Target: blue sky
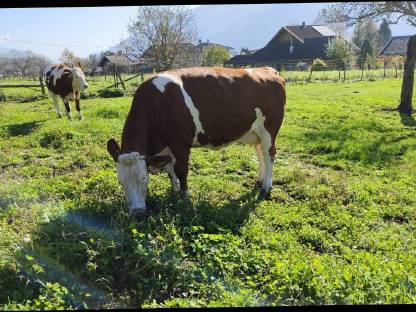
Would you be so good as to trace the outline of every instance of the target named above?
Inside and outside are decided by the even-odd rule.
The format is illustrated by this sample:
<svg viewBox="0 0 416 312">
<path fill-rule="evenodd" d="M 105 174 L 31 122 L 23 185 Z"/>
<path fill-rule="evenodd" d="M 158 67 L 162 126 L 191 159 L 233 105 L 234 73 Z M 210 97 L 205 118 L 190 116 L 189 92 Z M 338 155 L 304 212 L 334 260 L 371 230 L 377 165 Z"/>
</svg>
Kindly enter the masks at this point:
<svg viewBox="0 0 416 312">
<path fill-rule="evenodd" d="M 84 57 L 114 45 L 123 37 L 127 36 L 126 27 L 130 19 L 134 17 L 137 7 L 127 6 L 113 7 L 54 8 L 0 9 L 0 47 L 22 50 L 29 49 L 36 53 L 46 55 L 56 62 L 65 47 L 61 46 L 53 46 L 15 42 L 10 40 L 18 40 L 66 45 L 77 55 Z M 329 5 L 328 3 L 290 4 L 231 5 L 211 5 L 193 6 L 195 10 L 195 19 L 201 39 L 234 47 L 238 52 L 241 47 L 260 48 L 283 26 L 289 24 L 300 24 L 303 20 L 308 24 L 312 23 L 319 10 Z M 401 21 L 400 25 L 391 25 L 393 35 L 407 35 L 415 33 L 415 29 Z M 9 40 L 1 40 L 5 35 Z"/>
</svg>

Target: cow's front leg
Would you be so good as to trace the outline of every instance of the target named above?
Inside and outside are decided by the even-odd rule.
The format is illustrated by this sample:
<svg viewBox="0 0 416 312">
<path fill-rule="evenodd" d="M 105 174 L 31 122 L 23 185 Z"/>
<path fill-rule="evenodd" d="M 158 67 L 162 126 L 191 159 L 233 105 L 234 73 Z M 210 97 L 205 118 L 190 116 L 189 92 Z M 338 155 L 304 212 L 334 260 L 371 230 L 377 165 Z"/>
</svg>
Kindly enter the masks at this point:
<svg viewBox="0 0 416 312">
<path fill-rule="evenodd" d="M 189 158 L 190 150 L 188 149 L 186 150 L 181 150 L 180 153 L 176 153 L 173 151 L 174 156 L 176 160 L 175 164 L 174 165 L 174 172 L 179 180 L 180 191 L 181 193 L 184 197 L 188 197 L 188 188 L 187 179 L 189 168 Z"/>
<path fill-rule="evenodd" d="M 75 94 L 75 102 L 76 108 L 78 115 L 79 120 L 83 120 L 83 116 L 81 112 L 80 103 L 80 95 L 79 91 L 76 91 Z"/>
<path fill-rule="evenodd" d="M 72 119 L 70 110 L 70 106 L 68 101 L 69 100 L 63 97 L 62 98 L 62 99 L 64 103 L 66 111 L 66 114 L 68 118 L 69 119 L 71 120 Z"/>
<path fill-rule="evenodd" d="M 174 170 L 174 165 L 172 162 L 165 166 L 165 170 L 166 170 L 170 178 L 171 182 L 171 188 L 173 192 L 179 192 L 180 190 L 180 182 Z"/>
<path fill-rule="evenodd" d="M 58 99 L 59 99 L 58 96 L 57 96 L 53 93 L 49 91 L 50 97 L 51 97 L 55 107 L 58 118 L 61 118 L 62 116 L 61 112 L 60 111 Z"/>
</svg>

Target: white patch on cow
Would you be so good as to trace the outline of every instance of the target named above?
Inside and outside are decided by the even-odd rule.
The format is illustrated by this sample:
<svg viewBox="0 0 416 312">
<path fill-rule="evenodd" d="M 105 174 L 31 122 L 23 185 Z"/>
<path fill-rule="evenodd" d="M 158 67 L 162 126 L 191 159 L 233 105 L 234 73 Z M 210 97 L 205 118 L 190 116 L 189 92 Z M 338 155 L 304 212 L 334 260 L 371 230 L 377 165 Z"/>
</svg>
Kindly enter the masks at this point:
<svg viewBox="0 0 416 312">
<path fill-rule="evenodd" d="M 56 67 L 51 71 L 50 76 L 54 77 L 53 78 L 53 83 L 54 87 L 56 85 L 56 81 L 61 78 L 64 73 L 64 70 L 62 69 L 58 69 L 60 68 Z"/>
<path fill-rule="evenodd" d="M 130 210 L 130 213 L 136 209 L 144 211 L 146 207 L 145 201 L 146 197 L 148 182 L 148 173 L 144 157 L 137 152 L 133 152 L 129 153 L 124 153 L 119 155 L 117 163 L 117 172 L 119 180 L 123 187 Z"/>
<path fill-rule="evenodd" d="M 263 154 L 264 166 L 264 177 L 262 185 L 263 190 L 267 192 L 271 189 L 272 185 L 273 158 L 271 158 L 269 150 L 272 145 L 272 141 L 270 133 L 267 130 L 264 125 L 265 120 L 265 116 L 264 116 L 259 108 L 255 108 L 256 116 L 257 117 L 253 124 L 251 128 L 258 136 L 260 140 L 261 148 Z"/>
<path fill-rule="evenodd" d="M 58 96 L 48 89 L 48 92 L 54 104 L 57 114 L 59 118 L 63 116 L 62 115 L 60 111 L 58 99 Z"/>
<path fill-rule="evenodd" d="M 72 84 L 73 90 L 74 92 L 78 91 L 79 92 L 76 98 L 79 99 L 80 95 L 80 92 L 85 89 L 88 88 L 88 84 L 85 76 L 81 69 L 77 67 L 74 67 L 71 74 L 72 80 Z"/>
<path fill-rule="evenodd" d="M 257 154 L 259 165 L 259 171 L 257 179 L 257 181 L 263 182 L 265 175 L 265 166 L 263 154 L 261 146 L 261 144 L 257 144 L 256 143 L 255 148 Z"/>
<path fill-rule="evenodd" d="M 176 160 L 172 152 L 169 147 L 165 147 L 162 151 L 155 155 L 160 156 L 169 155 L 172 159 L 173 160 L 164 167 L 164 168 L 167 173 L 168 173 L 171 180 L 171 185 L 172 189 L 176 192 L 180 192 L 180 183 L 174 171 L 174 167 Z"/>
<path fill-rule="evenodd" d="M 152 81 L 152 82 L 160 92 L 164 93 L 167 83 L 173 83 L 180 87 L 185 103 L 191 114 L 194 123 L 196 128 L 193 141 L 194 144 L 198 144 L 197 137 L 198 133 L 204 133 L 203 127 L 199 117 L 199 112 L 196 108 L 191 98 L 184 88 L 182 80 L 178 77 L 169 74 L 163 73 L 157 75 Z"/>
</svg>

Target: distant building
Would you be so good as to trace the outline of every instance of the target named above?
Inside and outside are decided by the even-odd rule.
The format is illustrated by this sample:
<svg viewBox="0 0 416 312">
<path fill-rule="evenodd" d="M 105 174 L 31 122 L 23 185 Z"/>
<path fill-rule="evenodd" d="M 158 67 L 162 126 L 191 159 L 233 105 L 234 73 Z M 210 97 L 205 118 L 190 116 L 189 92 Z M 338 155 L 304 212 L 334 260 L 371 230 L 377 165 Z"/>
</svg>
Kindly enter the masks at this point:
<svg viewBox="0 0 416 312">
<path fill-rule="evenodd" d="M 146 63 L 134 54 L 114 54 L 110 55 L 104 55 L 98 64 L 97 68 L 102 68 L 103 73 L 126 72 L 134 72 L 147 71 L 148 67 Z"/>
<path fill-rule="evenodd" d="M 207 41 L 202 43 L 201 39 L 198 44 L 195 45 L 191 43 L 184 43 L 182 47 L 184 52 L 179 59 L 178 57 L 175 67 L 183 67 L 196 66 L 200 66 L 202 62 L 202 55 L 204 50 L 209 47 L 216 46 L 224 47 L 229 51 L 231 55 L 235 54 L 235 50 L 231 47 L 225 46 L 215 43 L 211 43 Z M 150 57 L 152 53 L 152 47 L 150 47 L 143 52 L 140 59 L 147 63 L 149 67 L 152 67 L 152 58 Z"/>
<path fill-rule="evenodd" d="M 285 26 L 280 29 L 263 48 L 257 50 L 253 53 L 248 55 L 239 55 L 235 56 L 226 62 L 227 65 L 236 66 L 244 66 L 248 65 L 261 66 L 265 65 L 278 67 L 283 64 L 292 64 L 289 66 L 294 66 L 295 62 L 311 63 L 315 58 L 328 59 L 325 52 L 325 46 L 329 41 L 338 35 L 328 27 L 324 25 L 307 25 L 303 22 L 300 26 Z"/>
<path fill-rule="evenodd" d="M 399 55 L 403 56 L 406 55 L 408 42 L 410 37 L 410 35 L 408 36 L 395 36 L 390 39 L 382 49 L 379 54 L 381 56 L 394 56 Z"/>
</svg>

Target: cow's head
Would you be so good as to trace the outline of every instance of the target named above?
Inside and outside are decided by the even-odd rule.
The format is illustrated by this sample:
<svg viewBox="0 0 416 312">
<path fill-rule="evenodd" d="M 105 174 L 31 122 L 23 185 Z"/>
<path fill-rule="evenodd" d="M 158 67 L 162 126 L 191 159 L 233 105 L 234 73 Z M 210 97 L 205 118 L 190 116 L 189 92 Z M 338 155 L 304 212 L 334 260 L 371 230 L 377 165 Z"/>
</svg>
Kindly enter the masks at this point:
<svg viewBox="0 0 416 312">
<path fill-rule="evenodd" d="M 87 89 L 89 85 L 88 84 L 85 76 L 80 67 L 74 67 L 69 74 L 72 78 L 72 82 L 73 90 L 81 92 L 82 90 Z"/>
<path fill-rule="evenodd" d="M 138 215 L 144 212 L 146 208 L 146 204 L 145 202 L 148 185 L 148 173 L 147 166 L 150 165 L 157 168 L 162 167 L 172 161 L 171 156 L 154 156 L 142 155 L 138 152 L 132 152 L 122 153 L 117 143 L 114 139 L 110 139 L 107 143 L 107 150 L 117 164 L 117 172 L 118 178 L 123 187 L 127 202 L 129 207 L 130 215 Z"/>
</svg>

